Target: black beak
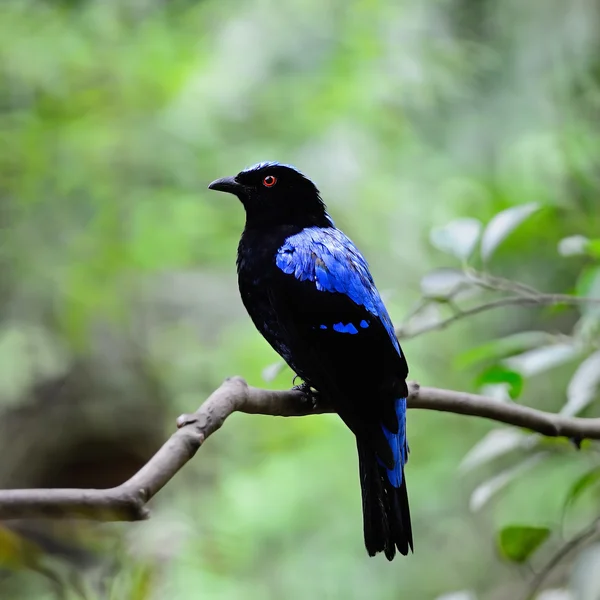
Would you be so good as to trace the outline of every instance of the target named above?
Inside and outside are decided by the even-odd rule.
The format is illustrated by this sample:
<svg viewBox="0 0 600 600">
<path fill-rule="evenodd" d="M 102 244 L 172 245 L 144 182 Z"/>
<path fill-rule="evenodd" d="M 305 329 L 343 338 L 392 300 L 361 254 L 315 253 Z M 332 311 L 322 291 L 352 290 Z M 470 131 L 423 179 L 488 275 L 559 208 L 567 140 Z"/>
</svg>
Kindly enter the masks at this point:
<svg viewBox="0 0 600 600">
<path fill-rule="evenodd" d="M 223 177 L 225 178 L 218 179 L 209 184 L 208 189 L 212 190 L 225 192 L 235 194 L 242 190 L 243 186 L 236 181 L 234 177 Z"/>
</svg>

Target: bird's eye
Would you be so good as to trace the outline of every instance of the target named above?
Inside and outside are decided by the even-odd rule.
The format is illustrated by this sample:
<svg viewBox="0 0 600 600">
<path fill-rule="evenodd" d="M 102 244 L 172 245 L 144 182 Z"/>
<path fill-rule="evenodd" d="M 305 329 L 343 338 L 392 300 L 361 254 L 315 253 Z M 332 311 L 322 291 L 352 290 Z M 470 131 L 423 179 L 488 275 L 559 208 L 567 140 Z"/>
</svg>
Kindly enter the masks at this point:
<svg viewBox="0 0 600 600">
<path fill-rule="evenodd" d="M 276 176 L 268 175 L 263 180 L 263 185 L 266 187 L 272 187 L 276 184 L 277 180 Z"/>
</svg>

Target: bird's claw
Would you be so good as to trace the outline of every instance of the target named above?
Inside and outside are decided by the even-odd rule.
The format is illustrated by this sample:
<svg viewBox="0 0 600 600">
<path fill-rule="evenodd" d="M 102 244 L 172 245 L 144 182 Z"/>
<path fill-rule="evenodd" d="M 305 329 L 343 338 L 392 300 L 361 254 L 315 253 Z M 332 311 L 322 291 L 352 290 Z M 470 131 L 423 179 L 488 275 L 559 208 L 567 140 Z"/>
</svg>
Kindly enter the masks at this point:
<svg viewBox="0 0 600 600">
<path fill-rule="evenodd" d="M 319 399 L 319 393 L 316 389 L 315 391 L 308 383 L 304 382 L 300 384 L 293 386 L 292 390 L 301 392 L 304 397 L 304 401 L 309 405 L 311 410 L 315 410 L 317 408 Z"/>
</svg>

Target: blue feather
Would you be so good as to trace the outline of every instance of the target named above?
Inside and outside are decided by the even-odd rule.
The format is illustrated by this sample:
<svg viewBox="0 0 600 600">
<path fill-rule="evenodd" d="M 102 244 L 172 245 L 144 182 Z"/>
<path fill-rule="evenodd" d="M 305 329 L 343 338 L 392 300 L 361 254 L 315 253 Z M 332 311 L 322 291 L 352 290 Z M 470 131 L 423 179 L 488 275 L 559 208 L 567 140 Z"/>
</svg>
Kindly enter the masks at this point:
<svg viewBox="0 0 600 600">
<path fill-rule="evenodd" d="M 333 330 L 337 332 L 344 333 L 355 334 L 359 333 L 355 326 L 351 323 L 346 324 L 346 325 L 341 322 L 340 322 L 333 325 Z"/>
<path fill-rule="evenodd" d="M 363 307 L 382 322 L 395 349 L 401 355 L 400 349 L 391 320 L 371 276 L 367 262 L 349 238 L 336 228 L 309 227 L 288 238 L 278 251 L 275 259 L 277 267 L 287 274 L 293 274 L 300 281 L 313 281 L 319 291 L 345 294 L 356 304 Z"/>
<path fill-rule="evenodd" d="M 401 486 L 403 474 L 403 467 L 406 463 L 407 459 L 406 434 L 406 398 L 400 398 L 396 400 L 395 409 L 399 425 L 397 433 L 390 432 L 383 424 L 382 429 L 390 447 L 392 449 L 394 460 L 394 465 L 392 469 L 386 468 L 388 479 L 393 486 L 397 488 Z"/>
<path fill-rule="evenodd" d="M 352 334 L 357 334 L 358 332 L 358 331 L 355 326 L 352 323 L 348 323 L 346 326 L 346 332 Z"/>
</svg>

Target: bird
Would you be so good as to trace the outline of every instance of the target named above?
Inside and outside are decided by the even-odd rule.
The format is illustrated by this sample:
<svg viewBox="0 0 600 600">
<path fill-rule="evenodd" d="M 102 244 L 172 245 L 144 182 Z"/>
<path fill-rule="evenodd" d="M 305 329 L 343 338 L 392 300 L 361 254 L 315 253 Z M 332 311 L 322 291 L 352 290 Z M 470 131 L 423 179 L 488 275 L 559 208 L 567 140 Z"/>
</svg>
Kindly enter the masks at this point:
<svg viewBox="0 0 600 600">
<path fill-rule="evenodd" d="M 328 403 L 356 437 L 362 498 L 364 543 L 369 557 L 382 552 L 390 562 L 397 552 L 405 556 L 414 548 L 408 497 L 404 470 L 409 452 L 406 436 L 406 410 L 408 365 L 395 333 L 389 314 L 376 287 L 367 262 L 355 245 L 334 223 L 316 185 L 294 166 L 277 162 L 260 162 L 232 176 L 214 180 L 207 188 L 236 195 L 245 209 L 246 218 L 237 253 L 238 285 L 242 301 L 256 328 L 303 382 L 300 387 L 308 396 Z"/>
</svg>

